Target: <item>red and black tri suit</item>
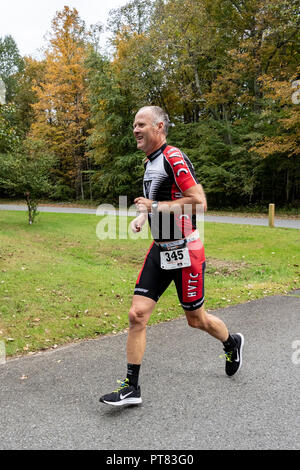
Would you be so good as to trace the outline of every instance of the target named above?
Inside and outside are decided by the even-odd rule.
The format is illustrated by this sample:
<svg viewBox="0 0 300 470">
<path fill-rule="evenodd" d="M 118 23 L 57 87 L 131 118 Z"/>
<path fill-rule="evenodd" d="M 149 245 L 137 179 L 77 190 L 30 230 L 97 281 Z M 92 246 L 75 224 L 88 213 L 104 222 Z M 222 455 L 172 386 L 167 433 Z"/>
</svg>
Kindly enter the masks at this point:
<svg viewBox="0 0 300 470">
<path fill-rule="evenodd" d="M 205 260 L 204 247 L 200 239 L 195 240 L 187 243 L 192 266 L 164 271 L 160 266 L 160 247 L 154 242 L 167 242 L 182 239 L 192 234 L 196 229 L 196 215 L 188 211 L 183 214 L 165 214 L 161 212 L 154 214 L 149 214 L 148 219 L 154 241 L 150 247 L 137 280 L 134 292 L 135 295 L 141 295 L 157 301 L 173 280 L 175 283 L 180 303 L 185 310 L 191 311 L 201 307 L 204 301 L 204 282 Z M 198 184 L 193 165 L 186 155 L 176 147 L 165 144 L 146 158 L 143 183 L 144 197 L 156 201 L 172 201 L 182 198 L 184 192 L 191 187 Z"/>
</svg>

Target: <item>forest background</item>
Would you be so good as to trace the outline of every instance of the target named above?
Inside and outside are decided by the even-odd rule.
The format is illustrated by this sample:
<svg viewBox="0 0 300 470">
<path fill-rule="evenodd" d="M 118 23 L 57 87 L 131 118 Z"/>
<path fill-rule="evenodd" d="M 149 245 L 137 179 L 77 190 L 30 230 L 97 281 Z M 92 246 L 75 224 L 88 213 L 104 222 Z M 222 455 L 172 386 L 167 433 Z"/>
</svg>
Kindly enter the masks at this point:
<svg viewBox="0 0 300 470">
<path fill-rule="evenodd" d="M 22 57 L 13 36 L 0 37 L 0 76 L 6 87 L 5 103 L 0 104 L 0 198 L 23 197 L 46 198 L 56 201 L 84 201 L 117 203 L 120 195 L 127 195 L 129 204 L 141 193 L 144 155 L 138 151 L 132 133 L 133 116 L 142 105 L 153 104 L 163 107 L 170 117 L 171 125 L 168 142 L 182 149 L 193 162 L 198 179 L 204 186 L 210 208 L 260 207 L 271 202 L 288 209 L 300 206 L 300 175 L 299 152 L 300 128 L 299 3 L 294 0 L 135 0 L 118 9 L 112 10 L 107 24 L 96 23 L 88 28 L 82 20 L 78 11 L 66 6 L 54 16 L 43 58 Z M 110 37 L 105 47 L 100 47 L 100 37 L 108 29 Z"/>
</svg>

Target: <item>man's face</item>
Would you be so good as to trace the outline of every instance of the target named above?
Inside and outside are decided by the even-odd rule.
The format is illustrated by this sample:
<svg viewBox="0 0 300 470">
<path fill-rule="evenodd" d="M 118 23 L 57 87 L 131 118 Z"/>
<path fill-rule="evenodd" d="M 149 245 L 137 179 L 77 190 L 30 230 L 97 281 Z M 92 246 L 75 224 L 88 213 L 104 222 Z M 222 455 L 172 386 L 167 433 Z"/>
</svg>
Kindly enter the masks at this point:
<svg viewBox="0 0 300 470">
<path fill-rule="evenodd" d="M 136 114 L 133 126 L 133 131 L 137 144 L 137 148 L 142 151 L 149 155 L 157 149 L 162 145 L 161 141 L 162 141 L 163 136 L 161 132 L 162 127 L 161 124 L 163 123 L 153 124 L 154 118 L 153 114 L 151 110 L 141 110 Z"/>
</svg>

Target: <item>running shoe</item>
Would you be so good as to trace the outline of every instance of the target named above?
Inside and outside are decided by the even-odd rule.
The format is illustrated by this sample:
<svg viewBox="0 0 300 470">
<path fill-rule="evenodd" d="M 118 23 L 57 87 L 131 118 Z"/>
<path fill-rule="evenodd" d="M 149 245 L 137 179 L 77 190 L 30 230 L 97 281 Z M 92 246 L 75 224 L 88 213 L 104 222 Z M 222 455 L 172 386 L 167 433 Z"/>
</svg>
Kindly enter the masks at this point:
<svg viewBox="0 0 300 470">
<path fill-rule="evenodd" d="M 100 397 L 99 401 L 103 403 L 109 404 L 115 406 L 121 406 L 131 404 L 138 404 L 142 403 L 140 386 L 136 387 L 129 385 L 129 381 L 127 378 L 123 381 L 117 380 L 120 385 L 116 390 L 109 394 L 104 395 Z"/>
<path fill-rule="evenodd" d="M 237 333 L 232 335 L 236 342 L 237 343 L 233 350 L 226 351 L 224 348 L 226 360 L 225 369 L 226 373 L 228 376 L 232 376 L 237 373 L 240 369 L 242 365 L 242 351 L 244 344 L 244 338 L 242 334 L 241 333 Z"/>
</svg>

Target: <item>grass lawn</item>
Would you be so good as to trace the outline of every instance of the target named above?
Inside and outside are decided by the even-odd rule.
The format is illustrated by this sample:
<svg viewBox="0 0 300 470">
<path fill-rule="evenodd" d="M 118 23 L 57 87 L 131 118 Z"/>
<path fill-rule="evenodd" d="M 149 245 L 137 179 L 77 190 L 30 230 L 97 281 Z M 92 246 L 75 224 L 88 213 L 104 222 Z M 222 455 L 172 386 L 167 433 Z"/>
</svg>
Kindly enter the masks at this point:
<svg viewBox="0 0 300 470">
<path fill-rule="evenodd" d="M 136 279 L 151 241 L 142 239 L 99 240 L 96 235 L 96 227 L 101 218 L 93 215 L 40 213 L 35 224 L 29 227 L 26 212 L 0 211 L 0 339 L 5 341 L 7 355 L 25 354 L 85 338 L 89 338 L 110 333 L 114 334 L 127 328 L 127 315 Z M 207 262 L 206 281 L 206 309 L 211 310 L 244 302 L 272 294 L 283 293 L 300 286 L 300 258 L 299 254 L 300 230 L 213 223 L 205 223 L 205 242 Z M 173 284 L 161 298 L 150 320 L 150 324 L 173 319 L 183 314 Z"/>
</svg>

